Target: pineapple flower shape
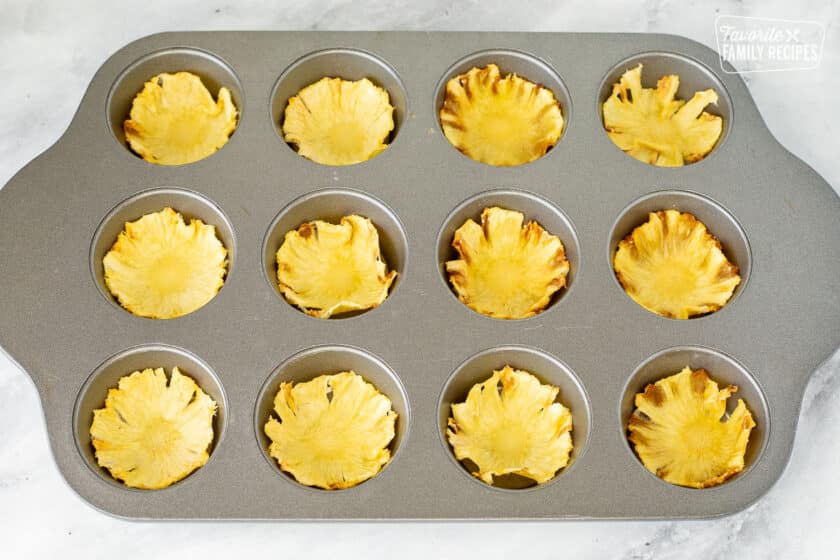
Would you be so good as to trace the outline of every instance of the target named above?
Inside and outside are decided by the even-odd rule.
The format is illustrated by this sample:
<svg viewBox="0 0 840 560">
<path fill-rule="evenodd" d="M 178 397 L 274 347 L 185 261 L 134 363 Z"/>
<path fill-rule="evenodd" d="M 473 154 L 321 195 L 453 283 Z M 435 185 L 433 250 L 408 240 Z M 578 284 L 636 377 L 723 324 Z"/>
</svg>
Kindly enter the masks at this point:
<svg viewBox="0 0 840 560">
<path fill-rule="evenodd" d="M 162 165 L 177 165 L 195 162 L 212 154 L 225 145 L 237 126 L 238 113 L 227 87 L 220 88 L 216 102 L 199 77 L 188 72 L 178 72 L 174 74 L 162 73 L 146 82 L 141 92 L 134 98 L 130 112 L 130 118 L 124 122 L 125 137 L 131 148 L 146 161 Z"/>
<path fill-rule="evenodd" d="M 299 154 L 316 162 L 327 165 L 351 165 L 371 159 L 387 148 L 386 140 L 394 128 L 393 111 L 388 92 L 366 78 L 356 81 L 325 77 L 301 90 L 287 102 L 282 127 L 285 141 L 295 145 Z"/>
<path fill-rule="evenodd" d="M 466 73 L 450 79 L 446 84 L 445 97 L 439 116 L 444 135 L 453 146 L 473 160 L 496 166 L 513 166 L 530 162 L 541 157 L 558 142 L 563 130 L 564 122 L 560 106 L 551 90 L 512 74 L 502 77 L 496 64 L 490 64 L 483 69 L 473 68 Z"/>
<path fill-rule="evenodd" d="M 726 258 L 717 239 L 707 231 L 705 225 L 690 214 L 671 210 L 649 213 L 649 221 L 635 229 L 619 243 L 614 259 L 614 269 L 620 283 L 629 296 L 645 309 L 663 316 L 678 319 L 687 319 L 695 315 L 713 312 L 725 305 L 740 282 L 738 267 L 734 265 Z"/>
<path fill-rule="evenodd" d="M 489 379 L 471 387 L 465 402 L 451 405 L 452 415 L 448 421 L 447 438 L 459 461 L 470 459 L 479 469 L 471 474 L 488 484 L 493 484 L 494 476 L 514 474 L 529 478 L 541 484 L 553 478 L 557 472 L 568 464 L 573 445 L 571 437 L 572 419 L 570 412 L 565 406 L 555 401 L 559 391 L 557 387 L 541 384 L 539 379 L 530 373 L 506 366 L 501 370 L 494 371 Z"/>
<path fill-rule="evenodd" d="M 282 470 L 291 474 L 301 484 L 330 490 L 348 488 L 372 478 L 389 462 L 391 456 L 388 446 L 395 436 L 395 425 L 398 414 L 393 411 L 390 399 L 356 373 L 349 371 L 331 375 L 322 375 L 302 384 L 282 383 L 274 400 L 274 411 L 280 421 L 271 416 L 263 428 L 270 441 L 269 453 L 278 463 Z"/>
<path fill-rule="evenodd" d="M 727 418 L 726 402 L 737 387 L 729 386 L 721 390 L 703 369 L 692 371 L 688 366 L 681 371 L 647 386 L 644 392 L 635 395 L 636 409 L 629 420 L 629 438 L 646 469 L 672 484 L 696 488 L 705 488 L 720 484 L 744 469 L 744 458 L 750 433 L 755 423 L 744 402 L 739 399 L 736 408 Z"/>
<path fill-rule="evenodd" d="M 227 268 L 227 251 L 216 235 L 215 227 L 195 218 L 187 225 L 181 215 L 170 208 L 165 208 L 161 211 L 145 215 L 136 221 L 126 223 L 125 228 L 103 260 L 105 282 L 110 292 L 125 309 L 138 316 L 159 319 L 175 318 L 192 312 L 209 302 L 223 286 Z"/>
<path fill-rule="evenodd" d="M 387 272 L 387 266 L 380 253 L 379 237 L 376 228 L 369 219 L 355 215 L 342 217 L 338 225 L 319 220 L 305 223 L 296 230 L 287 232 L 283 242 L 276 254 L 277 274 L 280 290 L 288 301 L 310 315 L 319 318 L 327 318 L 342 313 L 373 308 L 385 301 L 392 284 L 397 275 L 396 271 Z"/>
<path fill-rule="evenodd" d="M 456 231 L 452 244 L 461 258 L 446 262 L 445 267 L 459 300 L 478 313 L 498 319 L 521 319 L 536 315 L 548 305 L 553 294 L 565 286 L 569 267 L 563 244 L 558 237 L 550 234 L 534 221 L 530 221 L 523 227 L 524 215 L 520 212 L 494 207 L 484 209 L 481 215 L 481 226 L 470 218 Z"/>
<path fill-rule="evenodd" d="M 95 410 L 90 434 L 98 464 L 109 471 L 112 476 L 132 488 L 155 489 L 164 488 L 182 479 L 205 464 L 209 457 L 208 451 L 214 437 L 212 421 L 217 407 L 215 402 L 189 377 L 180 373 L 177 367 L 172 370 L 169 382 L 162 368 L 137 371 L 120 379 L 117 388 L 109 389 L 104 408 Z"/>
<path fill-rule="evenodd" d="M 722 132 L 722 118 L 703 111 L 708 104 L 715 104 L 718 99 L 717 93 L 711 89 L 695 93 L 692 99 L 687 102 L 675 99 L 679 84 L 679 75 L 665 75 L 658 81 L 656 89 L 642 87 L 641 80 L 642 63 L 622 75 L 618 83 L 614 84 L 612 94 L 603 104 L 603 119 L 608 136 L 620 149 L 636 159 L 652 165 L 674 167 L 701 160 L 713 149 Z"/>
</svg>

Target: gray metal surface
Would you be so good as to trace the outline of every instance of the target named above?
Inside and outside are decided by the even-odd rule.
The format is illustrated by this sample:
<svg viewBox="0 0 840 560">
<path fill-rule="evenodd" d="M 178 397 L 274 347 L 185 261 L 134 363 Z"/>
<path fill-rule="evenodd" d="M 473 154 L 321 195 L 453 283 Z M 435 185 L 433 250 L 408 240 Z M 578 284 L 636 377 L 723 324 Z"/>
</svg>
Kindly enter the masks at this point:
<svg viewBox="0 0 840 560">
<path fill-rule="evenodd" d="M 721 515 L 744 508 L 764 494 L 782 473 L 790 454 L 803 390 L 810 374 L 840 341 L 840 200 L 820 176 L 779 145 L 765 127 L 741 78 L 720 72 L 716 52 L 675 36 L 618 34 L 213 32 L 157 34 L 130 44 L 109 59 L 94 78 L 65 136 L 0 189 L 0 345 L 32 376 L 41 396 L 54 457 L 70 486 L 95 507 L 115 515 L 135 518 L 420 519 L 688 518 Z M 349 490 L 330 492 L 303 488 L 266 460 L 260 428 L 268 412 L 264 396 L 282 381 L 335 369 L 346 363 L 372 379 L 390 396 L 400 415 L 394 460 L 375 478 Z M 442 435 L 446 406 L 486 369 L 506 364 L 528 368 L 561 388 L 561 399 L 574 410 L 576 451 L 573 464 L 548 484 L 519 491 L 478 484 L 453 458 Z M 178 364 L 221 404 L 210 462 L 182 482 L 159 491 L 128 490 L 94 466 L 85 427 L 109 385 L 134 368 Z M 748 470 L 717 488 L 694 490 L 668 485 L 645 471 L 626 443 L 625 428 L 632 392 L 686 364 L 707 368 L 717 380 L 737 382 L 758 423 L 747 454 Z M 485 318 L 459 303 L 442 276 L 442 263 L 451 255 L 446 239 L 461 220 L 495 199 L 540 220 L 566 243 L 571 261 L 570 285 L 544 314 L 519 322 Z M 166 204 L 216 225 L 231 254 L 232 267 L 224 288 L 208 305 L 185 317 L 163 321 L 136 318 L 113 303 L 101 288 L 101 256 L 123 222 Z M 746 279 L 726 308 L 702 318 L 679 322 L 650 314 L 624 295 L 612 272 L 608 256 L 616 243 L 654 207 L 674 207 L 696 213 L 717 234 Z M 380 228 L 385 256 L 401 275 L 389 298 L 377 309 L 338 320 L 315 320 L 286 303 L 271 285 L 271 256 L 286 225 L 306 219 L 335 218 L 352 210 L 371 216 Z M 569 123 L 558 145 L 539 161 L 509 169 L 487 166 L 462 156 L 442 137 L 436 116 L 443 80 L 474 63 L 492 62 L 554 88 Z M 647 166 L 620 152 L 603 133 L 598 107 L 613 80 L 642 52 L 649 84 L 665 71 L 681 74 L 681 96 L 714 86 L 722 97 L 717 109 L 729 123 L 716 150 L 699 163 L 672 170 Z M 237 132 L 219 153 L 190 165 L 163 168 L 141 161 L 121 143 L 120 125 L 133 95 L 155 72 L 193 70 L 213 88 L 228 86 L 242 112 Z M 303 159 L 281 140 L 276 122 L 287 94 L 323 75 L 374 79 L 388 88 L 396 108 L 397 127 L 391 147 L 371 161 L 348 167 L 327 167 Z M 300 61 L 322 49 L 339 49 Z"/>
</svg>

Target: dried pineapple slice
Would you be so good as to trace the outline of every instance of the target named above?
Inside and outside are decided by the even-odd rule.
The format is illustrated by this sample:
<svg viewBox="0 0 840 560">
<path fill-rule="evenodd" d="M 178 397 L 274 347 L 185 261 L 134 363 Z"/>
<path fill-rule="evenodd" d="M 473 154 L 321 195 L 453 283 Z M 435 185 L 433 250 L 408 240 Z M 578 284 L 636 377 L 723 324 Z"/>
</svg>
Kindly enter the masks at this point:
<svg viewBox="0 0 840 560">
<path fill-rule="evenodd" d="M 512 74 L 502 77 L 496 64 L 489 64 L 484 69 L 474 68 L 447 81 L 445 98 L 439 116 L 444 135 L 453 146 L 472 159 L 491 165 L 502 166 L 520 165 L 538 159 L 557 143 L 563 131 L 564 122 L 560 106 L 551 90 Z"/>
<path fill-rule="evenodd" d="M 378 231 L 369 219 L 356 215 L 342 217 L 338 225 L 319 220 L 305 223 L 296 230 L 287 232 L 283 243 L 276 254 L 278 280 L 281 291 L 288 301 L 310 315 L 321 318 L 327 318 L 345 312 L 374 308 L 384 301 L 397 274 L 394 270 L 388 272 L 386 262 L 381 258 Z"/>
<path fill-rule="evenodd" d="M 392 410 L 390 399 L 356 373 L 348 371 L 332 375 L 322 375 L 302 384 L 282 383 L 274 401 L 274 410 L 280 421 L 271 416 L 263 428 L 270 441 L 269 454 L 278 461 L 281 469 L 291 474 L 301 484 L 328 489 L 339 489 L 352 487 L 376 475 L 389 461 L 391 456 L 388 446 L 395 436 L 397 413 Z"/>
<path fill-rule="evenodd" d="M 451 282 L 459 299 L 472 309 L 487 316 L 502 319 L 519 319 L 534 316 L 548 305 L 553 294 L 565 286 L 569 267 L 563 244 L 558 237 L 550 234 L 534 221 L 529 222 L 523 227 L 524 215 L 520 212 L 493 207 L 483 209 L 480 226 L 470 218 L 455 233 L 452 245 L 460 255 L 460 259 L 446 262 L 446 268 Z"/>
<path fill-rule="evenodd" d="M 187 225 L 180 214 L 168 207 L 161 211 L 145 215 L 136 221 L 126 223 L 125 228 L 103 260 L 105 282 L 110 292 L 125 309 L 138 316 L 160 319 L 175 318 L 192 312 L 209 302 L 222 287 L 227 267 L 227 250 L 216 236 L 215 227 L 194 219 Z"/>
<path fill-rule="evenodd" d="M 470 459 L 479 469 L 471 474 L 492 485 L 496 475 L 515 474 L 529 478 L 541 484 L 553 478 L 557 472 L 568 464 L 573 445 L 571 437 L 572 419 L 570 412 L 564 405 L 554 401 L 560 391 L 557 387 L 541 384 L 538 378 L 528 372 L 507 367 L 494 371 L 490 379 L 472 386 L 464 403 L 451 404 L 452 414 L 448 421 L 447 437 L 458 460 Z"/>
<path fill-rule="evenodd" d="M 388 92 L 366 78 L 356 81 L 325 77 L 301 90 L 288 100 L 282 125 L 285 141 L 296 145 L 299 154 L 318 163 L 329 165 L 350 165 L 371 159 L 387 148 L 386 140 L 394 128 L 393 111 Z"/>
<path fill-rule="evenodd" d="M 218 406 L 193 380 L 174 367 L 168 384 L 166 374 L 162 368 L 137 371 L 120 379 L 117 388 L 109 389 L 104 408 L 95 410 L 90 432 L 97 462 L 115 478 L 134 488 L 151 489 L 164 488 L 182 479 L 205 464 L 209 457 L 208 451 L 214 437 L 212 421 Z"/>
<path fill-rule="evenodd" d="M 721 390 L 704 369 L 693 371 L 687 366 L 682 371 L 647 386 L 644 392 L 635 396 L 636 409 L 629 421 L 629 438 L 646 469 L 670 483 L 695 488 L 705 488 L 720 484 L 744 468 L 744 458 L 751 430 L 756 425 L 743 400 L 739 399 L 736 408 L 725 420 L 727 399 L 738 389 L 731 385 Z"/>
<path fill-rule="evenodd" d="M 635 229 L 619 243 L 614 259 L 614 269 L 618 279 L 629 296 L 640 305 L 653 313 L 677 319 L 687 319 L 692 316 L 716 311 L 727 303 L 740 281 L 738 268 L 727 259 L 717 239 L 707 231 L 705 225 L 690 214 L 671 210 L 649 213 L 649 221 Z"/>
<path fill-rule="evenodd" d="M 610 138 L 619 148 L 640 161 L 659 166 L 680 166 L 698 161 L 707 155 L 714 147 L 722 132 L 723 118 L 704 111 L 705 105 L 717 103 L 718 94 L 711 89 L 695 93 L 692 99 L 687 102 L 674 99 L 679 86 L 679 75 L 665 75 L 658 81 L 656 89 L 642 87 L 641 80 L 642 63 L 638 66 L 625 72 L 618 83 L 614 84 L 612 94 L 603 104 L 604 125 Z"/>
<path fill-rule="evenodd" d="M 146 161 L 163 165 L 178 165 L 194 162 L 209 156 L 226 144 L 237 125 L 238 113 L 227 87 L 220 88 L 216 102 L 199 77 L 188 72 L 178 72 L 174 74 L 162 73 L 146 82 L 142 91 L 134 98 L 129 119 L 124 122 L 124 132 L 130 147 Z"/>
</svg>

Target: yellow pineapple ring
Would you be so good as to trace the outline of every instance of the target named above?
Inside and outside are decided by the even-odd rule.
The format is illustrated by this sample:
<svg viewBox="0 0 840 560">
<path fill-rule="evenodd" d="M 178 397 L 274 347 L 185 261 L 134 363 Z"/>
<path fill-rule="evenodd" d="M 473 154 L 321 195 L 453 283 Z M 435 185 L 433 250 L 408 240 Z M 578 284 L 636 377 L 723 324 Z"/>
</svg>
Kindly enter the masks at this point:
<svg viewBox="0 0 840 560">
<path fill-rule="evenodd" d="M 144 215 L 136 221 L 126 223 L 125 228 L 103 260 L 105 282 L 109 291 L 125 309 L 138 316 L 160 319 L 175 318 L 192 312 L 209 302 L 222 287 L 227 268 L 227 251 L 216 235 L 215 227 L 194 219 L 187 225 L 180 214 L 168 207 L 158 212 Z"/>
<path fill-rule="evenodd" d="M 274 401 L 274 410 L 280 421 L 271 416 L 263 428 L 270 441 L 269 454 L 278 461 L 281 469 L 291 474 L 301 484 L 327 489 L 339 489 L 352 487 L 376 475 L 389 461 L 391 456 L 388 446 L 395 436 L 397 413 L 393 411 L 390 399 L 356 373 L 348 371 L 332 375 L 322 375 L 303 383 L 282 383 Z"/>
<path fill-rule="evenodd" d="M 573 445 L 571 436 L 572 418 L 569 409 L 554 400 L 560 391 L 557 387 L 541 384 L 538 378 L 528 372 L 506 366 L 501 370 L 494 371 L 492 377 L 471 387 L 465 402 L 451 405 L 452 415 L 448 421 L 447 438 L 458 460 L 470 459 L 479 469 L 471 474 L 492 485 L 495 476 L 514 474 L 529 478 L 541 484 L 553 478 L 557 472 L 568 464 Z"/>
<path fill-rule="evenodd" d="M 520 165 L 538 159 L 557 143 L 563 130 L 564 122 L 560 106 L 551 90 L 512 74 L 502 77 L 496 64 L 490 64 L 483 69 L 473 68 L 466 73 L 452 78 L 447 82 L 445 97 L 439 116 L 444 135 L 453 146 L 472 159 L 491 165 L 502 166 Z"/>
<path fill-rule="evenodd" d="M 90 433 L 97 463 L 109 471 L 114 478 L 123 481 L 126 486 L 145 489 L 157 489 L 164 488 L 182 479 L 205 464 L 209 457 L 208 451 L 214 437 L 212 421 L 216 411 L 216 403 L 189 377 L 181 374 L 177 367 L 172 370 L 169 382 L 162 368 L 137 371 L 120 379 L 117 388 L 110 388 L 103 408 L 95 410 Z"/>
<path fill-rule="evenodd" d="M 310 315 L 321 318 L 327 318 L 342 313 L 373 308 L 384 302 L 397 273 L 393 270 L 388 272 L 386 263 L 381 256 L 378 232 L 370 219 L 355 215 L 342 217 L 338 225 L 319 220 L 305 223 L 297 229 L 287 232 L 283 242 L 276 254 L 278 283 L 281 291 L 288 301 Z"/>
<path fill-rule="evenodd" d="M 612 94 L 603 104 L 604 125 L 611 140 L 621 149 L 631 156 L 641 161 L 658 166 L 680 166 L 700 160 L 713 149 L 722 132 L 723 123 L 722 118 L 704 111 L 706 105 L 717 103 L 718 94 L 711 89 L 695 93 L 692 99 L 687 102 L 674 99 L 679 86 L 679 75 L 666 75 L 659 80 L 656 88 L 643 88 L 641 82 L 642 63 L 622 75 L 618 83 L 614 84 Z"/>
<path fill-rule="evenodd" d="M 199 77 L 188 72 L 178 72 L 174 74 L 162 73 L 149 80 L 133 100 L 129 119 L 124 122 L 125 137 L 132 150 L 149 162 L 164 165 L 176 165 L 194 162 L 209 156 L 226 144 L 237 125 L 237 112 L 227 88 L 220 88 L 216 102 Z"/>
<path fill-rule="evenodd" d="M 678 319 L 687 319 L 692 316 L 716 311 L 726 304 L 741 281 L 738 268 L 727 259 L 717 239 L 707 231 L 705 225 L 690 214 L 671 210 L 649 213 L 649 219 L 621 241 L 615 254 L 613 265 L 618 279 L 629 296 L 645 309 L 663 316 Z"/>
<path fill-rule="evenodd" d="M 563 245 L 559 238 L 547 232 L 537 223 L 532 221 L 523 226 L 524 215 L 520 212 L 493 207 L 483 209 L 480 226 L 470 218 L 456 231 L 452 244 L 461 258 L 445 262 L 449 279 L 460 301 L 481 314 L 500 319 L 519 319 L 534 316 L 548 305 L 553 294 L 565 286 L 569 265 Z"/>
<path fill-rule="evenodd" d="M 375 85 L 367 78 L 356 81 L 325 77 L 301 90 L 288 100 L 282 125 L 285 141 L 296 145 L 299 154 L 318 163 L 329 165 L 349 165 L 369 160 L 387 148 L 386 140 L 394 128 L 393 109 L 387 90 Z"/>
<path fill-rule="evenodd" d="M 756 425 L 743 400 L 739 399 L 735 410 L 726 418 L 726 404 L 731 394 L 737 391 L 737 387 L 729 386 L 721 390 L 704 369 L 693 371 L 686 366 L 682 371 L 647 386 L 644 392 L 635 396 L 636 409 L 629 421 L 629 438 L 645 468 L 669 483 L 696 488 L 704 488 L 720 484 L 744 469 L 744 458 L 751 430 Z"/>
</svg>

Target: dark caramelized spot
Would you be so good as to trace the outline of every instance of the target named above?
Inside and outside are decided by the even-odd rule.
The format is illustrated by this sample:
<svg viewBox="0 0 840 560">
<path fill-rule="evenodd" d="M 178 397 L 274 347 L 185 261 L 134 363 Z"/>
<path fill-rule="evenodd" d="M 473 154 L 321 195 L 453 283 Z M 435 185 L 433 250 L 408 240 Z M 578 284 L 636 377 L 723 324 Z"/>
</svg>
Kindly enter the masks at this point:
<svg viewBox="0 0 840 560">
<path fill-rule="evenodd" d="M 467 74 L 465 74 L 460 81 L 461 84 L 464 90 L 465 95 L 468 99 L 472 99 L 473 95 Z"/>
<path fill-rule="evenodd" d="M 466 128 L 456 119 L 446 119 L 445 124 L 453 129 L 463 132 Z"/>
<path fill-rule="evenodd" d="M 126 120 L 124 123 L 124 131 L 126 135 L 133 134 L 137 134 L 140 132 L 131 120 Z"/>
<path fill-rule="evenodd" d="M 740 272 L 739 267 L 730 262 L 725 266 L 721 267 L 718 277 L 721 280 L 725 280 L 732 277 L 739 275 Z"/>
<path fill-rule="evenodd" d="M 648 441 L 646 437 L 638 430 L 629 430 L 630 426 L 645 426 L 651 423 L 649 419 L 639 413 L 639 411 L 635 411 L 628 419 L 628 430 L 629 434 L 628 437 L 629 441 L 635 445 L 646 445 Z"/>
<path fill-rule="evenodd" d="M 298 230 L 299 235 L 303 238 L 307 239 L 315 233 L 315 226 L 312 222 L 308 222 L 301 225 Z"/>
<path fill-rule="evenodd" d="M 665 397 L 663 389 L 659 386 L 655 384 L 649 384 L 645 389 L 644 394 L 644 398 L 650 402 L 655 406 L 661 406 L 664 401 Z"/>
<path fill-rule="evenodd" d="M 669 231 L 668 221 L 667 223 L 666 214 L 664 210 L 660 210 L 656 212 L 649 215 L 649 222 L 652 220 L 654 215 L 656 215 L 660 221 L 662 232 L 662 238 L 666 238 Z"/>
</svg>

